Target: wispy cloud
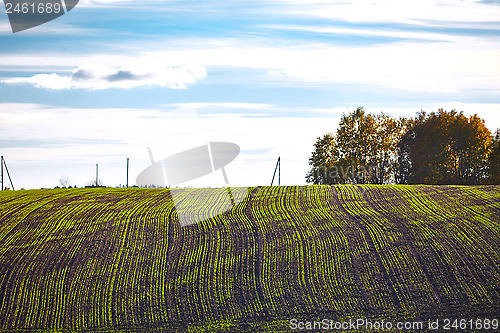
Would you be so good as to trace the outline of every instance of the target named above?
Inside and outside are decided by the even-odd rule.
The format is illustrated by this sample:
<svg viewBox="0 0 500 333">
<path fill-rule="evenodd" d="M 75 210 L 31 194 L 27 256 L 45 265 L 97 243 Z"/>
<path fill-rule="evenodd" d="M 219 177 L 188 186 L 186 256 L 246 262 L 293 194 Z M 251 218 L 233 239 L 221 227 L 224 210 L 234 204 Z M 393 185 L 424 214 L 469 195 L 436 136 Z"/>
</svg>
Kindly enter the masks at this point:
<svg viewBox="0 0 500 333">
<path fill-rule="evenodd" d="M 11 34 L 12 34 L 12 30 L 11 27 L 7 21 L 0 21 L 0 35 Z"/>
<path fill-rule="evenodd" d="M 394 22 L 416 24 L 424 24 L 425 21 L 432 20 L 443 22 L 460 22 L 464 23 L 475 22 L 498 22 L 499 7 L 491 6 L 491 4 L 496 4 L 496 1 L 487 1 L 465 0 L 460 1 L 450 0 L 432 0 L 410 1 L 385 0 L 326 1 L 320 0 L 281 0 L 285 3 L 295 4 L 297 7 L 294 13 L 310 16 L 338 20 L 356 22 Z"/>
<path fill-rule="evenodd" d="M 319 34 L 325 36 L 329 35 L 333 37 L 339 36 L 352 37 L 360 36 L 370 38 L 384 37 L 393 38 L 392 42 L 388 39 L 384 39 L 378 44 L 388 44 L 406 42 L 418 43 L 441 42 L 460 42 L 462 38 L 453 34 L 443 32 L 439 30 L 435 31 L 423 31 L 414 27 L 414 31 L 406 27 L 393 27 L 389 28 L 386 26 L 382 27 L 366 26 L 360 25 L 356 27 L 347 27 L 337 26 L 339 27 L 324 25 L 286 25 L 270 25 L 269 28 L 282 31 L 297 32 L 307 32 L 313 34 Z M 500 30 L 497 34 L 500 35 Z"/>
<path fill-rule="evenodd" d="M 99 32 L 97 29 L 79 27 L 74 25 L 62 23 L 57 20 L 54 20 L 47 24 L 40 25 L 35 28 L 29 29 L 16 33 L 16 36 L 41 36 L 45 37 L 56 35 L 66 35 L 70 36 L 81 35 L 86 35 Z M 7 16 L 5 16 L 5 21 L 0 21 L 0 35 L 13 35 L 12 29 L 7 19 Z"/>
</svg>

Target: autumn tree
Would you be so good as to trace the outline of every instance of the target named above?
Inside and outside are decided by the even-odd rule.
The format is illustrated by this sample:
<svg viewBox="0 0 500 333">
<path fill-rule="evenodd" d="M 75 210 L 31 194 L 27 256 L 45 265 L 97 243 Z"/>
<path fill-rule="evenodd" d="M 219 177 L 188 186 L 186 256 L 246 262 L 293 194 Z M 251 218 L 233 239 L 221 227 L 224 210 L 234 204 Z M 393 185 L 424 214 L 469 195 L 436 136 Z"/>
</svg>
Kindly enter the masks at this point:
<svg viewBox="0 0 500 333">
<path fill-rule="evenodd" d="M 403 117 L 396 119 L 382 113 L 379 115 L 375 116 L 376 122 L 376 133 L 374 139 L 370 163 L 370 170 L 376 170 L 376 172 L 372 172 L 372 177 L 370 182 L 377 184 L 392 183 L 396 181 L 396 172 L 398 168 L 398 159 L 397 144 L 402 136 L 407 130 L 411 122 L 409 119 Z"/>
<path fill-rule="evenodd" d="M 306 175 L 306 180 L 308 183 L 319 184 L 328 184 L 337 183 L 336 179 L 332 178 L 330 171 L 337 159 L 335 145 L 335 139 L 333 134 L 329 133 L 322 137 L 318 137 L 314 145 L 314 150 L 311 157 L 309 159 L 309 165 L 311 166 L 311 170 Z"/>
<path fill-rule="evenodd" d="M 486 127 L 483 120 L 476 115 L 467 118 L 462 112 L 458 113 L 454 110 L 447 112 L 440 108 L 437 113 L 431 113 L 427 115 L 423 112 L 419 113 L 412 123 L 409 129 L 402 137 L 398 145 L 398 182 L 413 184 L 417 183 L 432 184 L 478 184 L 485 181 L 488 176 L 488 160 L 491 138 L 491 133 Z"/>
<path fill-rule="evenodd" d="M 395 119 L 383 114 L 377 115 L 367 114 L 361 107 L 350 113 L 342 115 L 339 125 L 335 135 L 329 134 L 318 138 L 314 146 L 315 148 L 309 161 L 311 169 L 306 176 L 306 180 L 310 183 L 319 184 L 348 183 L 367 183 L 382 184 L 394 181 L 397 159 L 397 143 L 404 132 L 407 120 L 403 118 Z"/>
<path fill-rule="evenodd" d="M 491 148 L 490 153 L 488 160 L 489 172 L 489 178 L 488 182 L 492 184 L 500 184 L 500 129 L 497 129 L 493 137 L 490 148 Z"/>
</svg>

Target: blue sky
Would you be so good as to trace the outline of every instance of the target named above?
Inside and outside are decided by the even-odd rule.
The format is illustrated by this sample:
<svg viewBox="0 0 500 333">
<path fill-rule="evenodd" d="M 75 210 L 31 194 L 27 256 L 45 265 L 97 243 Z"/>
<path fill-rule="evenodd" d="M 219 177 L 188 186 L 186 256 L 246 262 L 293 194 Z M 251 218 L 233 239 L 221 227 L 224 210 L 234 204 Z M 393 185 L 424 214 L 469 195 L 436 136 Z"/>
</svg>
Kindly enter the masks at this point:
<svg viewBox="0 0 500 333">
<path fill-rule="evenodd" d="M 5 157 L 16 188 L 54 187 L 65 174 L 73 185 L 84 186 L 95 176 L 95 164 L 99 162 L 100 178 L 109 186 L 125 184 L 125 158 L 131 159 L 130 184 L 149 163 L 148 146 L 158 159 L 213 141 L 231 141 L 241 146 L 240 156 L 226 168 L 231 186 L 266 185 L 270 183 L 276 158 L 282 156 L 282 185 L 304 185 L 309 156 L 316 137 L 335 131 L 340 115 L 361 106 L 374 113 L 383 111 L 394 116 L 412 116 L 419 110 L 454 109 L 481 116 L 492 131 L 500 126 L 500 3 L 496 1 L 335 1 L 291 0 L 269 1 L 81 1 L 72 11 L 39 27 L 13 34 L 4 10 L 0 15 L 0 151 Z M 218 185 L 223 177 L 218 174 L 186 184 L 196 186 Z"/>
</svg>

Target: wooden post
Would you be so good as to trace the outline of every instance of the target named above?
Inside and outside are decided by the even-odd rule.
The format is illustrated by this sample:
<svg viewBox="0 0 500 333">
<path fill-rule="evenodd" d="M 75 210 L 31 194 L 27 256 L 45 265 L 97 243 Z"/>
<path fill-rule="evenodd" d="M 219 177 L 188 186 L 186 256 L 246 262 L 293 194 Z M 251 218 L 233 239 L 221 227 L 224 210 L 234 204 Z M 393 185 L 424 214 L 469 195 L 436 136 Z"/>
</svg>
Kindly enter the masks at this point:
<svg viewBox="0 0 500 333">
<path fill-rule="evenodd" d="M 1 156 L 1 163 L 0 161 L 1 165 L 1 189 L 3 192 L 4 188 L 4 183 L 3 178 L 4 174 L 3 170 L 4 160 L 3 156 Z"/>
</svg>

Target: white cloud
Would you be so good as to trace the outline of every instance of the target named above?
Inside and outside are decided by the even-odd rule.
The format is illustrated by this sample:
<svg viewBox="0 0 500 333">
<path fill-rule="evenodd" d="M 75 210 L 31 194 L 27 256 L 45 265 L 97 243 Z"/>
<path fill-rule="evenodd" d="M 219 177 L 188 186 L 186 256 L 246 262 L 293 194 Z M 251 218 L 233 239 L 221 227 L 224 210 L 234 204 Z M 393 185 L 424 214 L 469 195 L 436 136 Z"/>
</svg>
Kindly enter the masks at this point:
<svg viewBox="0 0 500 333">
<path fill-rule="evenodd" d="M 0 35 L 12 34 L 12 30 L 11 27 L 7 21 L 0 21 Z M 7 18 L 6 16 L 5 18 Z"/>
<path fill-rule="evenodd" d="M 102 65 L 88 64 L 83 64 L 73 71 L 73 73 L 69 76 L 60 75 L 55 73 L 49 74 L 39 74 L 26 78 L 15 78 L 5 79 L 1 82 L 8 83 L 28 83 L 40 88 L 54 89 L 56 90 L 78 88 L 96 90 L 114 88 L 122 88 L 126 89 L 135 87 L 152 85 L 177 89 L 186 89 L 186 84 L 193 83 L 207 76 L 205 68 L 200 66 L 180 67 L 171 67 L 159 65 L 147 65 L 143 64 L 134 66 L 115 68 Z"/>
<path fill-rule="evenodd" d="M 500 12 L 500 8 L 496 6 L 487 5 L 474 0 L 463 0 L 459 1 L 451 0 L 427 0 L 413 1 L 379 0 L 331 1 L 325 0 L 282 0 L 283 2 L 298 5 L 294 14 L 307 15 L 316 17 L 355 22 L 380 22 L 387 23 L 394 22 L 416 24 L 423 24 L 424 21 L 472 23 L 470 22 L 498 22 L 498 17 Z"/>
<path fill-rule="evenodd" d="M 206 107 L 222 107 L 227 108 L 250 109 L 265 109 L 270 108 L 273 106 L 269 104 L 253 103 L 180 103 L 178 104 L 173 104 L 171 105 L 176 105 L 184 107 L 188 106 L 189 107 L 201 108 Z"/>
<path fill-rule="evenodd" d="M 500 88 L 500 68 L 494 64 L 500 55 L 499 50 L 464 49 L 455 46 L 455 52 L 451 52 L 452 47 L 445 43 L 438 45 L 429 46 L 406 43 L 406 44 L 367 48 L 360 47 L 348 49 L 325 48 L 304 52 L 303 56 L 308 60 L 300 63 L 290 63 L 282 70 L 287 75 L 311 82 L 326 82 L 364 84 L 369 84 L 411 91 L 448 93 L 461 91 L 469 89 L 485 89 L 496 90 Z"/>
<path fill-rule="evenodd" d="M 300 31 L 323 34 L 330 34 L 333 36 L 352 36 L 375 37 L 389 37 L 405 39 L 410 39 L 417 43 L 427 43 L 431 41 L 441 42 L 445 41 L 452 42 L 460 42 L 460 37 L 456 37 L 448 34 L 432 32 L 412 31 L 404 31 L 370 28 L 345 28 L 308 25 L 304 26 L 298 25 L 269 25 L 269 28 L 276 29 L 283 31 Z"/>
</svg>

